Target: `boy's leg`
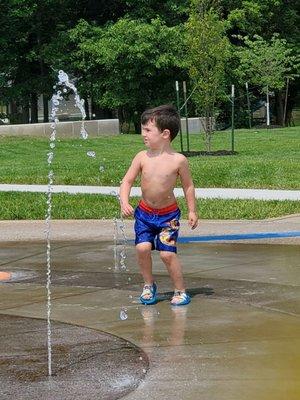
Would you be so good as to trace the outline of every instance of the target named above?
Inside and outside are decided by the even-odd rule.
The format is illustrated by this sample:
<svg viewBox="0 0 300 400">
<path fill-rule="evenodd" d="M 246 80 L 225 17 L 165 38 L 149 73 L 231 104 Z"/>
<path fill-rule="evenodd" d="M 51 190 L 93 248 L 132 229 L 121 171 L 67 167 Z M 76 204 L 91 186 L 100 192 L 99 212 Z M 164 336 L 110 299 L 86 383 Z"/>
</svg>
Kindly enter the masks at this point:
<svg viewBox="0 0 300 400">
<path fill-rule="evenodd" d="M 160 251 L 160 256 L 162 260 L 166 266 L 174 286 L 174 290 L 184 291 L 185 287 L 183 277 L 181 264 L 177 255 L 175 252 L 167 251 Z"/>
<path fill-rule="evenodd" d="M 137 259 L 140 269 L 142 275 L 145 283 L 151 285 L 154 281 L 152 273 L 152 259 L 151 254 L 152 244 L 149 242 L 144 242 L 136 245 L 136 249 Z"/>
<path fill-rule="evenodd" d="M 171 300 L 171 306 L 179 306 L 188 304 L 191 300 L 189 295 L 185 292 L 185 288 L 182 271 L 181 264 L 176 253 L 172 252 L 165 251 L 161 251 L 160 256 L 167 268 L 174 285 L 174 294 Z"/>
<path fill-rule="evenodd" d="M 156 295 L 157 287 L 154 281 L 152 273 L 152 256 L 151 258 L 152 243 L 148 242 L 144 242 L 136 245 L 137 258 L 141 273 L 144 279 L 144 285 L 142 293 L 140 297 L 141 303 L 149 305 L 156 303 Z"/>
</svg>

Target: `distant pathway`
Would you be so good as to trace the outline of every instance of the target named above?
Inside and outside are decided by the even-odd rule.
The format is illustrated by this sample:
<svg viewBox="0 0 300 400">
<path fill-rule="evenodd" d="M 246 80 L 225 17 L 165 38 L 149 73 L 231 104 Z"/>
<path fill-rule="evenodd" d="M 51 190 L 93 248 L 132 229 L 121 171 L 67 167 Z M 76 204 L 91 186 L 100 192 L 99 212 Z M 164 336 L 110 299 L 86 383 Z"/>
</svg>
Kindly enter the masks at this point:
<svg viewBox="0 0 300 400">
<path fill-rule="evenodd" d="M 244 189 L 222 188 L 196 188 L 196 197 L 206 199 L 210 198 L 233 199 L 245 199 L 268 200 L 285 200 L 300 201 L 300 190 L 280 190 L 258 189 Z M 119 192 L 119 187 L 105 186 L 85 186 L 63 185 L 54 185 L 52 192 L 55 193 L 86 194 L 98 194 L 113 195 Z M 35 185 L 13 184 L 0 184 L 0 192 L 38 192 L 43 193 L 47 192 L 47 185 Z M 141 191 L 139 187 L 133 187 L 131 191 L 131 196 L 141 196 Z M 175 188 L 174 192 L 176 197 L 183 197 L 184 195 L 182 188 Z"/>
</svg>

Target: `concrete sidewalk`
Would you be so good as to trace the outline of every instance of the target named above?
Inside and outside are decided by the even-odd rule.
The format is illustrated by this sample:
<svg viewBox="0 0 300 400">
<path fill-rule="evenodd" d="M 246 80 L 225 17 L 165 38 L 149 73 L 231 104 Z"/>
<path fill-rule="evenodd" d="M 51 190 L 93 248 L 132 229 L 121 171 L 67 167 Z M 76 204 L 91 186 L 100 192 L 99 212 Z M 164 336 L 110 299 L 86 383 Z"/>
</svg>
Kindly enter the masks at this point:
<svg viewBox="0 0 300 400">
<path fill-rule="evenodd" d="M 191 230 L 186 220 L 181 220 L 180 237 L 216 235 L 235 235 L 252 233 L 275 233 L 294 232 L 299 234 L 300 230 L 300 214 L 296 214 L 278 218 L 263 220 L 200 220 L 198 226 L 195 230 Z M 113 220 L 53 220 L 51 224 L 52 230 L 51 236 L 52 240 L 59 241 L 85 240 L 90 241 L 112 241 L 114 234 L 114 225 Z M 0 221 L 0 242 L 29 241 L 45 241 L 45 234 L 46 224 L 44 220 L 23 220 L 19 221 Z M 271 243 L 300 244 L 300 236 L 285 238 L 266 238 L 251 240 L 251 243 L 255 242 L 262 243 Z M 133 228 L 134 220 L 125 220 L 125 232 L 128 239 L 134 239 L 134 230 Z M 236 241 L 240 243 L 241 239 Z M 225 238 L 222 242 L 226 242 Z"/>
<path fill-rule="evenodd" d="M 206 199 L 210 198 L 233 199 L 245 199 L 268 200 L 278 200 L 282 201 L 285 200 L 300 201 L 300 190 L 280 190 L 258 189 L 246 189 L 224 188 L 196 188 L 195 192 L 196 194 L 196 198 L 201 198 Z M 63 185 L 55 185 L 51 188 L 53 193 L 88 194 L 96 194 L 115 195 L 119 192 L 119 187 L 107 186 L 85 186 Z M 0 192 L 38 192 L 45 193 L 48 189 L 48 185 L 33 185 L 11 184 L 0 184 Z M 141 191 L 139 187 L 133 187 L 131 191 L 131 196 L 141 196 Z M 182 188 L 175 188 L 174 193 L 176 197 L 183 197 L 184 195 Z"/>
</svg>

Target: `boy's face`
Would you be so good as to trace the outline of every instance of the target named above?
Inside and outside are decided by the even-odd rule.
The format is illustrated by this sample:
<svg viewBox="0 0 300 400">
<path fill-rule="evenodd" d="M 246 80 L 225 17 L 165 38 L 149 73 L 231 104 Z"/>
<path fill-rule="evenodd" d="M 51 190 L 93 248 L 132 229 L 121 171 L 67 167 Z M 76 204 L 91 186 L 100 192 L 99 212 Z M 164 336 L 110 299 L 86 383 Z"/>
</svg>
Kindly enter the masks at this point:
<svg viewBox="0 0 300 400">
<path fill-rule="evenodd" d="M 154 121 L 149 120 L 145 125 L 142 125 L 142 135 L 144 142 L 144 144 L 148 147 L 152 149 L 157 149 L 168 140 L 169 140 L 170 134 L 168 130 L 165 130 L 162 132 L 159 130 Z"/>
</svg>

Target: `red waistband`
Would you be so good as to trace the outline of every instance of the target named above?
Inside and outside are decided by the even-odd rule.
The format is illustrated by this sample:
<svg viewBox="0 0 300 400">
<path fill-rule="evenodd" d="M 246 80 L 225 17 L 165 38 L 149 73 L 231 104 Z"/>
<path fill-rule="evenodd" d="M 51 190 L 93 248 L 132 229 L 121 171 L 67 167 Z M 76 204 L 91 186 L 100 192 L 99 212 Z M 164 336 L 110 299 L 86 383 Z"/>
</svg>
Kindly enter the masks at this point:
<svg viewBox="0 0 300 400">
<path fill-rule="evenodd" d="M 177 203 L 175 203 L 169 206 L 164 208 L 157 209 L 150 207 L 146 202 L 145 204 L 144 200 L 141 200 L 139 203 L 139 207 L 144 211 L 155 214 L 160 215 L 164 215 L 174 211 L 178 210 L 178 206 Z"/>
</svg>

